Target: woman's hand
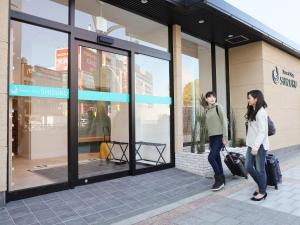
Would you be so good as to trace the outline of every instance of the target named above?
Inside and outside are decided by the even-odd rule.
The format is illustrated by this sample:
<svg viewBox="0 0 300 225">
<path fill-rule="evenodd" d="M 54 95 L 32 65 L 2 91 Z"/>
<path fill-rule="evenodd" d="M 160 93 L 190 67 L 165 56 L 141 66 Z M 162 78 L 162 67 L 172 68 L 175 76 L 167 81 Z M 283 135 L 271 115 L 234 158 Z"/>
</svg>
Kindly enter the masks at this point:
<svg viewBox="0 0 300 225">
<path fill-rule="evenodd" d="M 224 146 L 227 145 L 228 141 L 227 139 L 223 138 L 223 142 Z"/>
<path fill-rule="evenodd" d="M 252 148 L 251 153 L 252 155 L 256 156 L 257 155 L 258 149 L 254 148 Z"/>
</svg>

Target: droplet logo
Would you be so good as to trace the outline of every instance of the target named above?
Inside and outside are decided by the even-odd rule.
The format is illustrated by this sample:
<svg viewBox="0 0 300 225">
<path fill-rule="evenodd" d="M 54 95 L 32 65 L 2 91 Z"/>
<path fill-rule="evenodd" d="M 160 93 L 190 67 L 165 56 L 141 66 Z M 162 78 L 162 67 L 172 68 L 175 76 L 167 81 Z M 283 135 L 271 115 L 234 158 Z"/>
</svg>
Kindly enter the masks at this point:
<svg viewBox="0 0 300 225">
<path fill-rule="evenodd" d="M 277 65 L 274 70 L 272 72 L 272 76 L 274 84 L 278 85 L 280 81 L 279 71 L 278 70 Z"/>
</svg>

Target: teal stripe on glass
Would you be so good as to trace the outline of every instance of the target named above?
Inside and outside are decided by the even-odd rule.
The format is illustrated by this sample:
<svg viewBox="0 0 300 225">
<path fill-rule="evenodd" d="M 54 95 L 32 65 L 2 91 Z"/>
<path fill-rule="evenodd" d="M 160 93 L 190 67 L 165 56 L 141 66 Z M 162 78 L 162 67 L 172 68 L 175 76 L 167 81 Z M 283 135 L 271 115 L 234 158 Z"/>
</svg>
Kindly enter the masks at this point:
<svg viewBox="0 0 300 225">
<path fill-rule="evenodd" d="M 87 91 L 79 91 L 78 98 L 80 100 L 100 101 L 104 101 L 119 102 L 124 102 L 128 103 L 130 99 L 129 96 L 129 94 L 113 93 L 107 92 Z"/>
<path fill-rule="evenodd" d="M 165 104 L 169 105 L 172 104 L 172 98 L 170 97 L 151 96 L 143 95 L 136 95 L 136 97 L 135 99 L 136 103 L 140 103 L 153 104 Z"/>
<path fill-rule="evenodd" d="M 32 97 L 51 98 L 68 99 L 69 97 L 69 89 L 65 88 L 59 88 L 38 86 L 26 85 L 10 84 L 9 87 L 9 95 L 12 96 Z"/>
</svg>

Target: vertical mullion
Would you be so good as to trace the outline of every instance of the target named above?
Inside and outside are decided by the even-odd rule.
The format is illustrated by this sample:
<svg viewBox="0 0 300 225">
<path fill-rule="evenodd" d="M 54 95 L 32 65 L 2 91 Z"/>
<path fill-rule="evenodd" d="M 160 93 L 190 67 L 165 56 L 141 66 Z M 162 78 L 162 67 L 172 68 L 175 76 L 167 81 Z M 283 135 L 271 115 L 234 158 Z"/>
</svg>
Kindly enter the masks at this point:
<svg viewBox="0 0 300 225">
<path fill-rule="evenodd" d="M 70 0 L 69 5 L 69 22 L 72 27 L 71 32 L 69 35 L 69 55 L 68 59 L 69 61 L 68 65 L 69 72 L 68 81 L 68 85 L 70 96 L 69 94 L 68 109 L 68 180 L 70 188 L 74 188 L 78 179 L 78 121 L 77 123 L 78 117 L 78 66 L 77 47 L 73 30 L 74 22 L 75 4 L 74 0 Z"/>
<path fill-rule="evenodd" d="M 229 68 L 229 61 L 228 48 L 225 48 L 225 61 L 226 77 L 226 96 L 227 112 L 227 117 L 229 118 L 229 122 L 231 122 L 231 110 L 230 93 L 230 85 Z M 231 131 L 229 128 L 228 133 L 228 138 L 231 139 Z"/>
<path fill-rule="evenodd" d="M 129 60 L 130 60 L 129 67 L 129 92 L 130 96 L 129 109 L 129 140 L 130 146 L 129 150 L 130 156 L 129 154 L 130 162 L 130 173 L 131 175 L 135 175 L 136 171 L 136 157 L 135 153 L 136 149 L 135 145 L 136 141 L 135 128 L 135 52 L 131 50 Z"/>
<path fill-rule="evenodd" d="M 216 59 L 215 44 L 213 43 L 211 43 L 211 59 L 212 75 L 212 89 L 217 95 L 217 88 L 216 73 Z"/>
<path fill-rule="evenodd" d="M 171 57 L 169 64 L 169 88 L 170 92 L 169 94 L 172 99 L 172 102 L 170 106 L 170 151 L 170 155 L 171 163 L 174 167 L 175 165 L 175 127 L 174 122 L 175 124 L 174 117 L 174 88 L 173 63 L 174 65 L 173 58 L 173 30 L 172 25 L 168 27 L 168 32 L 169 46 L 169 50 Z"/>
<path fill-rule="evenodd" d="M 75 0 L 69 0 L 69 17 L 68 15 L 69 21 L 69 26 L 70 24 L 73 28 L 75 25 Z"/>
</svg>

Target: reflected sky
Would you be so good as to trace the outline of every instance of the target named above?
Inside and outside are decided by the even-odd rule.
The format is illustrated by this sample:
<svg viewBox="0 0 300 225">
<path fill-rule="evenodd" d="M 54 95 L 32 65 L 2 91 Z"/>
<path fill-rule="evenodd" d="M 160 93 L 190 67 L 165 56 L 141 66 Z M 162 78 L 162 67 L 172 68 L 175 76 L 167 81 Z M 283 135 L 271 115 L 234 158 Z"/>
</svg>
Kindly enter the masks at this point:
<svg viewBox="0 0 300 225">
<path fill-rule="evenodd" d="M 15 10 L 19 11 L 40 17 L 58 22 L 67 24 L 68 22 L 68 0 L 61 0 L 59 1 L 65 3 L 63 4 L 59 3 L 49 0 L 11 0 L 11 8 Z"/>
</svg>

